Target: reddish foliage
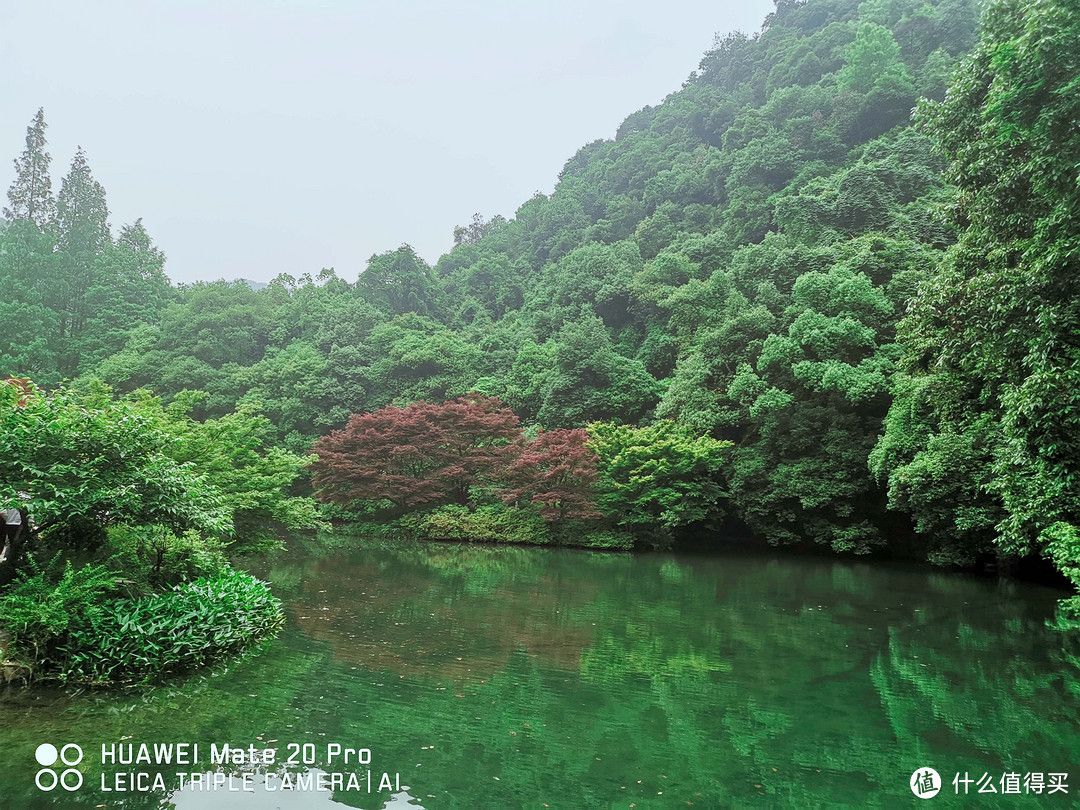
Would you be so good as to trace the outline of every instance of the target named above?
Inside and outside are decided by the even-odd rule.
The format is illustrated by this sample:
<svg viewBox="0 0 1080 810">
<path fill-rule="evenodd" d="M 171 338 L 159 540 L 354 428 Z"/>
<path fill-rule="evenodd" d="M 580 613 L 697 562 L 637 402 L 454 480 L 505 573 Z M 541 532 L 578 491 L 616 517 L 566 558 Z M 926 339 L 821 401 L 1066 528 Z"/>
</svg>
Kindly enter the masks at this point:
<svg viewBox="0 0 1080 810">
<path fill-rule="evenodd" d="M 470 487 L 494 474 L 512 448 L 511 442 L 520 438 L 519 420 L 500 400 L 473 393 L 443 404 L 416 402 L 405 408 L 389 406 L 372 413 L 351 416 L 345 428 L 318 439 L 313 448 L 319 459 L 311 466 L 313 483 L 321 500 L 346 505 L 355 500 L 389 500 L 403 508 L 446 500 L 467 503 Z"/>
<path fill-rule="evenodd" d="M 540 431 L 535 441 L 520 444 L 517 453 L 510 459 L 502 479 L 510 487 L 502 492 L 503 502 L 509 504 L 525 501 L 537 505 L 544 519 L 582 519 L 600 517 L 594 498 L 594 489 L 598 476 L 598 458 L 595 452 L 587 446 L 588 434 L 584 429 Z"/>
<path fill-rule="evenodd" d="M 1 384 L 9 385 L 17 391 L 16 407 L 24 407 L 28 404 L 29 400 L 35 393 L 36 389 L 31 381 L 27 378 L 18 378 L 9 376 Z"/>
</svg>

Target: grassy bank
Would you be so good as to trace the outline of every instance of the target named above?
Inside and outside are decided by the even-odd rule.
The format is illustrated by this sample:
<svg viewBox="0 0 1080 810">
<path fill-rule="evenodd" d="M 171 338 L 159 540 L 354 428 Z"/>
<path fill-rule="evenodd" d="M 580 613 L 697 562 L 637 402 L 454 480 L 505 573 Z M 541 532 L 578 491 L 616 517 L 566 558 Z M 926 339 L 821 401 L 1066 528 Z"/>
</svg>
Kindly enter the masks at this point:
<svg viewBox="0 0 1080 810">
<path fill-rule="evenodd" d="M 281 604 L 265 583 L 231 567 L 158 593 L 135 598 L 116 598 L 116 575 L 103 566 L 92 564 L 77 568 L 67 564 L 32 568 L 0 597 L 0 616 L 6 635 L 0 655 L 6 671 L 25 680 L 53 679 L 71 683 L 114 684 L 150 681 L 162 677 L 182 674 L 240 652 L 278 629 L 285 618 Z"/>
<path fill-rule="evenodd" d="M 634 547 L 635 541 L 632 535 L 594 520 L 545 521 L 536 510 L 494 505 L 482 505 L 472 509 L 462 505 L 446 504 L 426 511 L 394 516 L 336 510 L 332 519 L 342 533 L 373 538 L 420 541 L 446 541 L 577 547 L 583 548 L 628 550 Z"/>
</svg>

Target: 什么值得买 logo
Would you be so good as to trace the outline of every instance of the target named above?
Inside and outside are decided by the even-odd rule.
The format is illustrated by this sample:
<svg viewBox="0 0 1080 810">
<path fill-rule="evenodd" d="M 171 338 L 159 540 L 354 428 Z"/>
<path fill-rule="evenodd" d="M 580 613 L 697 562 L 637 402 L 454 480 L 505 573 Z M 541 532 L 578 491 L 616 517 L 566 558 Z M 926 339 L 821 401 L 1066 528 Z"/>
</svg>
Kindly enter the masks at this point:
<svg viewBox="0 0 1080 810">
<path fill-rule="evenodd" d="M 917 770 L 912 774 L 910 781 L 910 786 L 913 793 L 918 797 L 924 799 L 935 797 L 940 790 L 942 785 L 940 776 L 933 768 L 925 767 Z"/>
</svg>

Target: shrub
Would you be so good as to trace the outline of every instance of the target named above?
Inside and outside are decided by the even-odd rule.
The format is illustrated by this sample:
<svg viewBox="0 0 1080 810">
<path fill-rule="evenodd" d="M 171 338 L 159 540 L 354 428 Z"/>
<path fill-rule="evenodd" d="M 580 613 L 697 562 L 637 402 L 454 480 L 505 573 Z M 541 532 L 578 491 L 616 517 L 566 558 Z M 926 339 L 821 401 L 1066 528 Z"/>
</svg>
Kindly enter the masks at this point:
<svg viewBox="0 0 1080 810">
<path fill-rule="evenodd" d="M 547 524 L 536 510 L 493 505 L 480 506 L 473 512 L 463 506 L 447 505 L 415 518 L 414 526 L 420 538 L 434 540 L 461 540 L 475 542 L 498 542 L 540 544 L 549 544 L 552 540 Z"/>
<path fill-rule="evenodd" d="M 26 556 L 24 569 L 19 571 L 15 580 L 0 597 L 0 618 L 10 637 L 7 653 L 14 655 L 33 672 L 39 663 L 47 661 L 52 657 L 60 640 L 72 627 L 85 626 L 97 613 L 108 595 L 115 590 L 116 573 L 103 566 L 91 563 L 74 569 L 70 561 L 61 562 L 59 553 L 44 566 L 39 565 L 31 554 Z"/>
<path fill-rule="evenodd" d="M 1045 545 L 1045 555 L 1051 559 L 1059 571 L 1071 580 L 1074 587 L 1080 589 L 1080 533 L 1075 526 L 1058 521 L 1042 531 L 1040 539 Z M 1080 629 L 1080 595 L 1074 595 L 1060 601 L 1056 623 L 1059 629 Z"/>
<path fill-rule="evenodd" d="M 228 565 L 220 542 L 213 538 L 202 539 L 197 532 L 187 532 L 178 535 L 161 526 L 135 527 L 121 524 L 108 529 L 107 551 L 114 555 L 112 559 L 139 591 L 145 592 L 176 585 L 202 577 L 213 577 L 225 570 Z"/>
<path fill-rule="evenodd" d="M 633 548 L 635 543 L 634 536 L 624 531 L 609 529 L 576 532 L 572 541 L 567 541 L 566 544 L 589 548 L 617 549 L 628 550 Z"/>
<path fill-rule="evenodd" d="M 545 520 L 537 509 L 487 505 L 479 507 L 474 511 L 458 505 L 446 505 L 424 514 L 408 516 L 399 520 L 397 524 L 406 527 L 414 538 L 426 540 L 444 540 L 498 543 L 515 543 L 539 545 L 558 545 L 589 548 L 630 549 L 634 544 L 634 537 L 626 531 L 597 528 L 597 521 L 560 521 L 554 525 Z"/>
<path fill-rule="evenodd" d="M 62 644 L 58 646 L 55 663 L 56 675 L 62 679 L 99 683 L 148 680 L 155 676 L 175 674 L 216 661 L 229 654 L 238 652 L 282 625 L 284 616 L 280 601 L 273 596 L 266 584 L 245 573 L 229 568 L 216 575 L 177 586 L 169 591 L 138 599 L 117 600 L 88 615 L 85 624 L 70 627 Z"/>
<path fill-rule="evenodd" d="M 664 547 L 669 546 L 678 531 L 698 521 L 717 520 L 723 517 L 723 503 L 727 497 L 719 482 L 720 474 L 729 457 L 732 443 L 700 435 L 692 428 L 667 420 L 645 427 L 599 423 L 589 425 L 590 443 L 600 458 L 601 495 L 599 499 L 601 510 L 620 527 L 653 546 Z"/>
</svg>

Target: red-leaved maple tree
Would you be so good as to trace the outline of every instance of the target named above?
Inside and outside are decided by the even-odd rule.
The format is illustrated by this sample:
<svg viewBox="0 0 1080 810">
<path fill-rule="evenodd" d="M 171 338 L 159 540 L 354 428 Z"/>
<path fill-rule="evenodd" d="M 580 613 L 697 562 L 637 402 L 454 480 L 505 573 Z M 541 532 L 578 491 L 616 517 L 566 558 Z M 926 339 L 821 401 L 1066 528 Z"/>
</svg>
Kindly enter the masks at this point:
<svg viewBox="0 0 1080 810">
<path fill-rule="evenodd" d="M 598 477 L 598 456 L 586 443 L 590 437 L 584 429 L 554 429 L 549 431 L 541 431 L 532 442 L 521 442 L 509 459 L 501 478 L 505 487 L 500 493 L 505 504 L 528 502 L 537 506 L 542 516 L 548 520 L 599 518 L 595 500 L 595 487 Z"/>
<path fill-rule="evenodd" d="M 321 500 L 346 506 L 356 500 L 376 501 L 387 500 L 402 508 L 443 501 L 467 504 L 471 487 L 492 478 L 506 463 L 506 458 L 521 435 L 518 417 L 499 400 L 473 393 L 439 405 L 420 401 L 403 408 L 388 406 L 371 413 L 351 416 L 345 428 L 318 439 L 312 448 L 319 458 L 312 464 L 312 481 Z"/>
</svg>

